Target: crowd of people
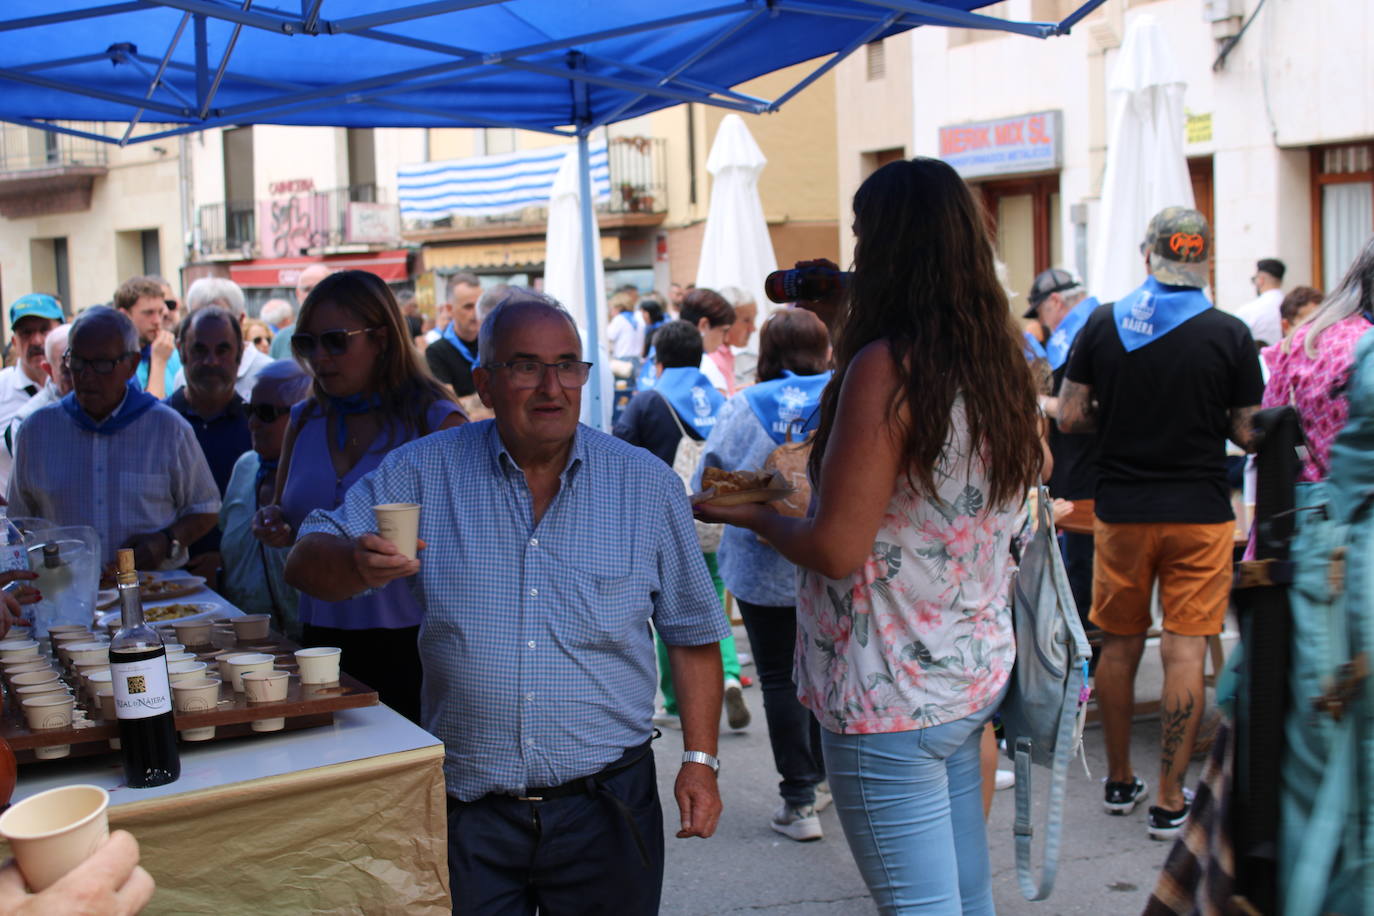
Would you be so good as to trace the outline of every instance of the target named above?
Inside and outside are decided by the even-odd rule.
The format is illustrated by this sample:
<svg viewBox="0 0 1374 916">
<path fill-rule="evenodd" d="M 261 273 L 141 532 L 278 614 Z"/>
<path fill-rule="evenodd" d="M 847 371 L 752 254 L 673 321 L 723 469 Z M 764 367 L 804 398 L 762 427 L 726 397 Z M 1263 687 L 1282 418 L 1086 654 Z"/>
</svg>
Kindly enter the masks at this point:
<svg viewBox="0 0 1374 916">
<path fill-rule="evenodd" d="M 1204 709 L 1203 654 L 1225 622 L 1237 531 L 1226 442 L 1253 451 L 1252 415 L 1262 405 L 1295 405 L 1309 439 L 1302 479 L 1319 480 L 1344 413 L 1338 389 L 1373 318 L 1374 240 L 1332 297 L 1304 285 L 1283 293 L 1284 264 L 1268 257 L 1256 265 L 1256 299 L 1228 313 L 1206 298 L 1212 231 L 1199 212 L 1169 207 L 1143 227 L 1141 286 L 1118 302 L 1099 303 L 1072 272 L 1055 267 L 1034 278 L 1018 325 L 975 196 L 947 164 L 922 158 L 883 165 L 854 196 L 855 267 L 847 291 L 773 311 L 756 331 L 758 304 L 740 289 L 674 288 L 663 298 L 624 288 L 612 294 L 607 335 L 614 373 L 633 393 L 608 434 L 577 422 L 590 371 L 576 319 L 537 291 L 452 274 L 432 329 L 376 275 L 314 265 L 300 272 L 295 301 L 271 300 L 251 319 L 241 289 L 227 279 L 197 279 L 181 303 L 160 277 L 135 277 L 69 324 L 52 296 L 28 294 L 9 306 L 15 365 L 0 372 L 0 479 L 12 513 L 96 528 L 106 560 L 132 546 L 140 569 L 188 568 L 304 645 L 341 646 L 344 669 L 445 743 L 452 895 L 463 911 L 657 911 L 666 853 L 653 754 L 654 723 L 681 728 L 684 752 L 674 785 L 682 837 L 711 837 L 721 812 L 717 740 L 722 708 L 732 729 L 751 721 L 724 596 L 737 602 L 757 673 L 780 797 L 769 827 L 798 842 L 822 838 L 819 812 L 832 803 L 864 880 L 882 913 L 993 913 L 984 818 L 991 729 L 1016 659 L 1009 591 L 1029 492 L 1044 482 L 1057 500 L 1094 500 L 1095 530 L 1061 541 L 1074 600 L 1100 646 L 1094 680 L 1108 760 L 1103 809 L 1129 816 L 1151 791 L 1130 764 L 1134 680 L 1158 605 L 1164 678 L 1158 782 L 1144 827 L 1156 839 L 1175 837 L 1191 811 L 1185 776 Z M 691 499 L 709 469 L 778 471 L 792 486 L 787 501 L 726 506 Z M 374 505 L 420 504 L 418 560 L 376 534 Z"/>
</svg>

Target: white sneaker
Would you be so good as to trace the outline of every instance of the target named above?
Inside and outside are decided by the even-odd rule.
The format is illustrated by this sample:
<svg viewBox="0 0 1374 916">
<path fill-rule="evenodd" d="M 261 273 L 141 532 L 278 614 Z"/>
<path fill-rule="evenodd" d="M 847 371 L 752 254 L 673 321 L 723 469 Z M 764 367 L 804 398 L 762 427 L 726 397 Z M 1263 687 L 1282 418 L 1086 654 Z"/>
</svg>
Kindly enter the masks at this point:
<svg viewBox="0 0 1374 916">
<path fill-rule="evenodd" d="M 724 700 L 728 724 L 731 729 L 738 730 L 743 729 L 749 725 L 751 720 L 751 715 L 744 698 L 740 681 L 734 677 L 725 679 Z"/>
<path fill-rule="evenodd" d="M 1016 784 L 1016 779 L 1014 771 L 997 769 L 995 776 L 995 790 L 1004 790 L 1012 787 Z"/>
<path fill-rule="evenodd" d="M 813 808 L 816 813 L 821 813 L 832 805 L 834 800 L 827 781 L 822 781 L 815 786 L 815 797 Z"/>
<path fill-rule="evenodd" d="M 814 806 L 795 807 L 783 802 L 769 824 L 772 829 L 794 840 L 801 842 L 822 839 L 823 833 Z"/>
<path fill-rule="evenodd" d="M 737 652 L 737 660 L 741 667 L 744 667 L 753 664 L 753 658 L 751 654 L 747 652 Z"/>
</svg>

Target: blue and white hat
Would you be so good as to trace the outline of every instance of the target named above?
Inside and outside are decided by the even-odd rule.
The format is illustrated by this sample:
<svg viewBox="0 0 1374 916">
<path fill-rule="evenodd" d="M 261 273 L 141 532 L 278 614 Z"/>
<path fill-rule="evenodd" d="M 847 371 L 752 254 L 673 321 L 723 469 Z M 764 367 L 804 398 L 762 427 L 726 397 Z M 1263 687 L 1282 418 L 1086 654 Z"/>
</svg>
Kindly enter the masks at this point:
<svg viewBox="0 0 1374 916">
<path fill-rule="evenodd" d="M 44 294 L 32 293 L 15 300 L 10 307 L 10 325 L 12 329 L 22 319 L 28 317 L 37 317 L 51 319 L 61 323 L 64 319 L 62 309 L 54 297 Z"/>
</svg>

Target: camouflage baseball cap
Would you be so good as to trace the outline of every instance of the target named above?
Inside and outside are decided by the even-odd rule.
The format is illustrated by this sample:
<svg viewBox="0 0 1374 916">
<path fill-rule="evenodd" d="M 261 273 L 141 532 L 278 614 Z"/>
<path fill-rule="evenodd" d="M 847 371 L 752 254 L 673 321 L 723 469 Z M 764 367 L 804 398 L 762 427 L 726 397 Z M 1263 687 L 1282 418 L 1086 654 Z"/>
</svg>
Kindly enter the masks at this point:
<svg viewBox="0 0 1374 916">
<path fill-rule="evenodd" d="M 1209 280 L 1208 262 L 1211 254 L 1211 231 L 1205 217 L 1196 210 L 1180 207 L 1168 207 L 1158 213 L 1151 219 L 1144 243 L 1144 250 L 1148 252 L 1151 272 L 1161 284 L 1205 288 Z"/>
</svg>

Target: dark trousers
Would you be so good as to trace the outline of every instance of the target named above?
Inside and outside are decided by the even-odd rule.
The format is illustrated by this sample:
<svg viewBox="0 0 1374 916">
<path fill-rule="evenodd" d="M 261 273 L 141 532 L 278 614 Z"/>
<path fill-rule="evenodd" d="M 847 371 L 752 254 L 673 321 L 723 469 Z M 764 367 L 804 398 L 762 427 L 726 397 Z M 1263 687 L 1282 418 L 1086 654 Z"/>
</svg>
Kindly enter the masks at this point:
<svg viewBox="0 0 1374 916">
<path fill-rule="evenodd" d="M 1067 577 L 1082 625 L 1088 633 L 1098 628 L 1088 620 L 1092 605 L 1092 593 L 1094 554 L 1094 537 L 1090 534 L 1063 532 L 1061 536 L 1061 548 Z M 1093 646 L 1090 668 L 1094 672 L 1101 647 Z"/>
<path fill-rule="evenodd" d="M 658 798 L 654 757 L 650 751 L 634 764 L 603 779 L 604 789 L 625 804 L 647 849 L 648 865 L 622 810 L 605 796 L 581 794 L 539 802 L 521 801 L 513 797 L 492 795 L 470 802 L 448 799 L 448 856 L 454 913 L 470 916 L 571 916 L 615 913 L 627 916 L 651 916 L 658 912 L 663 878 L 664 849 L 662 812 Z"/>
<path fill-rule="evenodd" d="M 780 776 L 779 793 L 783 800 L 794 806 L 806 806 L 815 802 L 815 785 L 825 778 L 818 723 L 813 715 L 798 701 L 793 676 L 793 663 L 796 638 L 796 607 L 775 607 L 754 605 L 737 599 L 755 662 L 762 694 L 770 742 L 776 768 Z"/>
<path fill-rule="evenodd" d="M 330 646 L 342 649 L 341 666 L 346 673 L 377 691 L 381 701 L 416 724 L 420 724 L 420 699 L 422 672 L 417 643 L 419 627 L 395 629 L 341 629 L 304 624 L 302 639 L 304 647 Z"/>
</svg>

